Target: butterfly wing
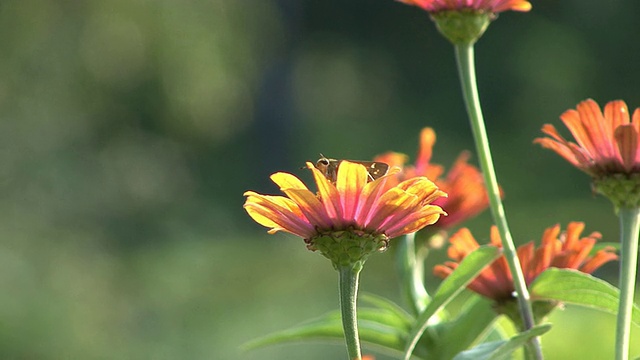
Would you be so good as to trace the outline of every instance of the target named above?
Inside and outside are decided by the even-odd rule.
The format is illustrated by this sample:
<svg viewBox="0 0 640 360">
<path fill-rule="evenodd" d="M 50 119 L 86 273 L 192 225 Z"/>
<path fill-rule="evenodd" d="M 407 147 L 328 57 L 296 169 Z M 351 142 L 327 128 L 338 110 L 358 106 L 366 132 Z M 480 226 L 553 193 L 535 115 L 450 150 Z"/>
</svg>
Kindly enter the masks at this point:
<svg viewBox="0 0 640 360">
<path fill-rule="evenodd" d="M 327 179 L 333 183 L 335 183 L 337 176 L 337 171 L 340 163 L 344 160 L 330 159 L 323 156 L 316 162 L 315 167 L 322 172 Z M 375 180 L 383 176 L 388 172 L 389 166 L 388 164 L 381 162 L 347 160 L 347 161 L 365 166 L 368 172 L 371 181 Z"/>
</svg>

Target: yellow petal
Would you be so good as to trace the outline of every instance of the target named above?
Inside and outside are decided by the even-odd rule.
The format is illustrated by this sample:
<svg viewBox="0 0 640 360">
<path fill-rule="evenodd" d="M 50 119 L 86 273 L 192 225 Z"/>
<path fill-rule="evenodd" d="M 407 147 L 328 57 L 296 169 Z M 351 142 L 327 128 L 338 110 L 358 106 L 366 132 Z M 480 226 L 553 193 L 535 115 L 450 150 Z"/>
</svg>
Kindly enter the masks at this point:
<svg viewBox="0 0 640 360">
<path fill-rule="evenodd" d="M 293 175 L 288 173 L 278 172 L 270 176 L 271 180 L 275 183 L 282 189 L 308 189 L 304 183 L 299 179 Z"/>
<path fill-rule="evenodd" d="M 347 161 L 342 161 L 339 166 L 336 187 L 339 194 L 343 211 L 343 216 L 346 221 L 350 221 L 354 219 L 362 191 L 367 182 L 369 176 L 367 170 L 363 165 L 349 162 Z"/>
<path fill-rule="evenodd" d="M 282 230 L 286 231 L 304 238 L 309 238 L 315 231 L 314 227 L 310 224 L 297 205 L 291 200 L 287 198 L 279 196 L 271 196 L 258 194 L 254 192 L 249 191 L 244 194 L 247 198 L 244 207 L 248 214 L 258 223 L 264 226 L 273 228 L 270 233 Z"/>
</svg>

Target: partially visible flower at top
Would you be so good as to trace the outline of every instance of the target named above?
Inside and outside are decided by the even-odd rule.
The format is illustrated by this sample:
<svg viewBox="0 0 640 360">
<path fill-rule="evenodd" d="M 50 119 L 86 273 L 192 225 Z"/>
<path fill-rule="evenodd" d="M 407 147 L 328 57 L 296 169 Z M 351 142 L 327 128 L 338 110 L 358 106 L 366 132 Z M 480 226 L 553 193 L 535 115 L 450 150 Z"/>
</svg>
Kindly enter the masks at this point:
<svg viewBox="0 0 640 360">
<path fill-rule="evenodd" d="M 491 21 L 495 19 L 497 13 L 510 10 L 525 12 L 531 10 L 531 4 L 525 0 L 397 0 L 403 3 L 420 7 L 430 13 L 439 31 L 450 41 L 455 45 L 465 45 L 475 43 L 482 35 Z"/>
<path fill-rule="evenodd" d="M 570 131 L 575 139 L 576 143 L 564 139 L 551 124 L 545 124 L 541 130 L 550 137 L 536 138 L 534 142 L 554 151 L 567 160 L 571 164 L 590 175 L 593 179 L 596 190 L 610 198 L 617 207 L 626 207 L 631 208 L 640 206 L 640 108 L 636 108 L 631 119 L 626 103 L 620 100 L 612 101 L 606 104 L 603 113 L 597 103 L 590 98 L 577 105 L 577 109 L 571 109 L 561 114 L 561 120 Z"/>
<path fill-rule="evenodd" d="M 427 127 L 420 132 L 420 149 L 414 166 L 404 166 L 408 159 L 406 155 L 393 152 L 389 152 L 375 157 L 374 161 L 384 162 L 393 167 L 401 167 L 403 171 L 397 174 L 400 181 L 418 176 L 424 176 L 435 182 L 438 187 L 448 194 L 448 197 L 435 200 L 434 203 L 440 206 L 448 213 L 448 217 L 442 217 L 434 226 L 440 229 L 448 229 L 480 213 L 489 206 L 489 202 L 482 174 L 477 168 L 467 162 L 470 156 L 469 152 L 462 152 L 445 177 L 441 177 L 444 172 L 444 167 L 440 165 L 431 163 L 432 150 L 436 140 L 436 135 L 433 129 Z"/>
<path fill-rule="evenodd" d="M 541 245 L 536 249 L 532 241 L 518 247 L 517 254 L 521 264 L 527 286 L 531 284 L 542 272 L 551 267 L 574 269 L 590 274 L 606 263 L 618 258 L 612 247 L 606 247 L 598 251 L 592 257 L 590 254 L 597 240 L 601 238 L 601 233 L 594 232 L 587 236 L 580 238 L 581 234 L 584 229 L 584 223 L 578 222 L 570 222 L 567 227 L 566 233 L 560 233 L 560 224 L 546 229 L 542 237 Z M 469 289 L 494 301 L 498 308 L 508 303 L 515 303 L 512 276 L 505 257 L 501 256 L 485 269 L 468 285 Z M 448 277 L 465 257 L 480 246 L 467 228 L 462 228 L 449 239 L 451 245 L 448 250 L 448 255 L 453 261 L 434 266 L 434 274 L 442 279 Z M 490 244 L 502 248 L 502 243 L 497 229 L 494 225 L 491 229 Z M 520 318 L 516 312 L 515 318 Z"/>
<path fill-rule="evenodd" d="M 311 191 L 296 176 L 286 173 L 274 173 L 271 178 L 287 196 L 275 196 L 263 195 L 250 191 L 245 192 L 246 200 L 244 208 L 253 219 L 260 224 L 269 228 L 270 234 L 280 231 L 285 231 L 303 238 L 310 250 L 318 250 L 333 262 L 334 266 L 357 264 L 361 265 L 372 252 L 385 249 L 389 239 L 419 230 L 436 222 L 441 216 L 447 214 L 438 206 L 431 204 L 434 200 L 446 194 L 425 177 L 417 177 L 398 183 L 393 181 L 394 171 L 373 181 L 369 181 L 367 169 L 362 165 L 345 161 L 339 164 L 335 185 L 331 182 L 309 162 L 306 166 L 312 171 L 318 190 L 317 195 Z"/>
<path fill-rule="evenodd" d="M 454 11 L 469 10 L 496 13 L 510 10 L 526 12 L 532 8 L 531 4 L 525 0 L 397 0 L 407 4 L 418 6 L 431 13 L 436 13 L 442 11 Z"/>
</svg>

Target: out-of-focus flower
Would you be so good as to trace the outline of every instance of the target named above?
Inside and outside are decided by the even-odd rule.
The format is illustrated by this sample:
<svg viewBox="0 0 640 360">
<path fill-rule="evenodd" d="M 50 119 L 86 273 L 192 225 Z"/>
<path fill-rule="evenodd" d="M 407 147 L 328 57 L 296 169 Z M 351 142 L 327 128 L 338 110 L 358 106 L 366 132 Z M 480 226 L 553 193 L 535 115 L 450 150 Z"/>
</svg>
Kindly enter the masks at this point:
<svg viewBox="0 0 640 360">
<path fill-rule="evenodd" d="M 448 194 L 448 198 L 441 198 L 433 201 L 448 213 L 448 217 L 442 217 L 434 226 L 440 229 L 448 229 L 480 213 L 489 206 L 489 202 L 482 174 L 477 168 L 467 162 L 470 156 L 469 152 L 463 152 L 457 159 L 445 177 L 442 177 L 445 168 L 438 164 L 431 164 L 432 150 L 436 140 L 436 135 L 433 129 L 427 127 L 422 130 L 420 136 L 420 147 L 415 165 L 404 166 L 408 159 L 406 155 L 393 152 L 389 152 L 378 156 L 373 160 L 387 163 L 392 167 L 401 167 L 402 171 L 397 176 L 399 181 L 419 176 L 423 176 L 433 180 L 437 186 Z"/>
<path fill-rule="evenodd" d="M 542 272 L 551 267 L 573 269 L 587 273 L 591 273 L 606 263 L 618 258 L 613 248 L 609 247 L 599 250 L 592 257 L 590 254 L 597 240 L 601 238 L 600 233 L 594 232 L 587 236 L 580 238 L 582 232 L 584 228 L 584 223 L 578 222 L 570 222 L 565 233 L 561 234 L 559 224 L 546 229 L 542 237 L 542 243 L 538 248 L 534 248 L 534 243 L 530 242 L 519 247 L 517 251 L 527 285 L 531 284 Z M 508 267 L 506 259 L 502 256 L 496 260 L 468 285 L 469 289 L 500 304 L 515 300 L 513 296 L 514 290 L 511 273 Z M 480 247 L 468 229 L 462 228 L 450 238 L 451 245 L 448 250 L 448 255 L 453 261 L 434 266 L 434 274 L 439 277 L 446 278 L 468 254 Z M 491 245 L 501 247 L 500 236 L 495 225 L 491 230 Z"/>
<path fill-rule="evenodd" d="M 617 207 L 625 207 L 632 208 L 640 206 L 640 148 L 639 144 L 640 128 L 640 107 L 635 110 L 630 120 L 629 111 L 624 101 L 618 100 L 609 102 L 605 107 L 603 113 L 598 105 L 594 100 L 589 99 L 580 103 L 575 110 L 571 109 L 561 115 L 561 119 L 575 139 L 575 143 L 564 139 L 551 124 L 545 124 L 541 130 L 550 137 L 536 138 L 534 142 L 554 151 L 567 160 L 571 164 L 590 175 L 593 179 L 596 190 L 610 198 Z"/>
<path fill-rule="evenodd" d="M 250 191 L 245 192 L 246 200 L 244 208 L 253 219 L 260 224 L 269 228 L 270 234 L 280 231 L 285 231 L 303 238 L 310 250 L 319 250 L 336 265 L 346 265 L 364 261 L 372 251 L 385 249 L 390 238 L 417 231 L 436 222 L 445 212 L 438 206 L 430 204 L 436 199 L 447 195 L 425 177 L 415 177 L 399 183 L 393 181 L 395 175 L 393 171 L 373 181 L 369 181 L 367 169 L 362 165 L 345 161 L 339 164 L 335 185 L 310 163 L 306 165 L 313 173 L 318 190 L 317 194 L 311 191 L 296 176 L 286 173 L 274 173 L 271 178 L 286 196 L 275 196 L 263 195 Z"/>
<path fill-rule="evenodd" d="M 496 13 L 510 10 L 517 11 L 521 11 L 525 12 L 530 10 L 532 6 L 528 1 L 524 0 L 397 0 L 407 4 L 418 6 L 431 13 L 443 11 L 454 11 L 469 10 Z"/>
</svg>

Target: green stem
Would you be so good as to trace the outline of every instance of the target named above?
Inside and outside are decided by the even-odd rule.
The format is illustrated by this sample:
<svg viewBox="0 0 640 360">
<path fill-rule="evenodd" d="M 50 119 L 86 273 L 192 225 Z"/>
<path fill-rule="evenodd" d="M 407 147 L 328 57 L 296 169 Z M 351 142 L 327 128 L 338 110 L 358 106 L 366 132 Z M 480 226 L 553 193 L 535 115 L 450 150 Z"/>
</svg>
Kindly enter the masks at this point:
<svg viewBox="0 0 640 360">
<path fill-rule="evenodd" d="M 474 59 L 474 49 L 472 44 L 459 44 L 454 47 L 463 94 L 476 145 L 480 163 L 488 193 L 492 217 L 498 228 L 502 241 L 505 256 L 510 270 L 513 275 L 514 286 L 517 294 L 520 313 L 526 330 L 534 327 L 534 321 L 530 298 L 520 264 L 506 218 L 500 195 L 500 191 L 496 177 L 481 109 L 477 88 Z M 542 359 L 542 353 L 539 338 L 532 339 L 536 359 Z"/>
<path fill-rule="evenodd" d="M 636 277 L 638 254 L 638 241 L 640 230 L 640 208 L 627 209 L 626 207 L 619 210 L 621 239 L 620 262 L 620 296 L 619 307 L 617 316 L 616 337 L 616 360 L 627 360 L 629 356 L 630 332 Z"/>
<path fill-rule="evenodd" d="M 345 266 L 339 267 L 340 308 L 341 306 L 342 321 L 349 359 L 354 360 L 354 359 L 361 360 L 361 354 L 357 323 L 357 313 L 356 309 L 359 278 L 361 267 Z"/>
<path fill-rule="evenodd" d="M 424 311 L 430 299 L 424 285 L 424 266 L 422 262 L 417 259 L 415 247 L 415 233 L 411 233 L 404 236 L 399 242 L 397 255 L 400 275 L 404 294 L 414 314 L 417 315 Z"/>
</svg>

